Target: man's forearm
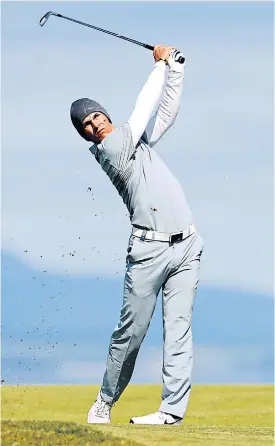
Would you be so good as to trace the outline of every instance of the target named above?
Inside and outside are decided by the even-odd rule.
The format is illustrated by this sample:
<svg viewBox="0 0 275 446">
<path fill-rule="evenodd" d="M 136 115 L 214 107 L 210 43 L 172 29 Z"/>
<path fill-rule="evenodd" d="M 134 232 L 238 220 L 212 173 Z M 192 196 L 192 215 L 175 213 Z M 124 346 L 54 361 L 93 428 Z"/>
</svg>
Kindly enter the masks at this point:
<svg viewBox="0 0 275 446">
<path fill-rule="evenodd" d="M 170 57 L 168 61 L 169 65 L 169 71 L 166 86 L 160 103 L 156 115 L 152 117 L 147 129 L 147 136 L 150 146 L 153 146 L 174 123 L 179 110 L 183 88 L 184 72 L 184 65 L 177 62 L 172 58 Z"/>
<path fill-rule="evenodd" d="M 166 80 L 166 67 L 165 62 L 161 60 L 155 63 L 153 70 L 150 75 L 142 90 L 138 96 L 133 113 L 132 114 L 128 121 L 132 132 L 134 147 L 138 143 L 146 128 L 152 115 L 156 108 L 162 96 Z"/>
<path fill-rule="evenodd" d="M 168 79 L 161 103 L 159 104 L 158 113 L 161 120 L 167 125 L 171 126 L 174 122 L 178 112 L 183 89 L 183 73 L 176 72 L 171 70 L 169 73 Z"/>
</svg>

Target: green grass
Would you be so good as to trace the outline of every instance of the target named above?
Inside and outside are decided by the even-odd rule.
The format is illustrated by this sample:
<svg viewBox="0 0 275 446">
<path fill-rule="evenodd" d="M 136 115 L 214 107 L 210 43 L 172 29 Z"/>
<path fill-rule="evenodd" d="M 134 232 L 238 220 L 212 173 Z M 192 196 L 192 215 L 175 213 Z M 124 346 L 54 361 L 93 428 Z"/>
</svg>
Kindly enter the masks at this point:
<svg viewBox="0 0 275 446">
<path fill-rule="evenodd" d="M 2 446 L 8 445 L 37 446 L 80 445 L 100 444 L 102 446 L 140 446 L 136 442 L 114 437 L 113 435 L 104 433 L 90 426 L 85 426 L 73 423 L 64 422 L 36 421 L 2 421 Z"/>
<path fill-rule="evenodd" d="M 166 446 L 195 445 L 207 446 L 274 445 L 273 426 L 274 417 L 273 404 L 274 398 L 273 386 L 193 386 L 187 414 L 181 426 L 140 426 L 128 424 L 130 417 L 146 414 L 157 410 L 160 402 L 161 385 L 130 385 L 112 411 L 112 425 L 91 426 L 86 424 L 87 413 L 98 392 L 98 386 L 3 386 L 2 391 L 2 445 L 31 446 L 36 445 L 90 445 L 94 444 L 107 445 L 135 445 L 161 445 Z"/>
</svg>

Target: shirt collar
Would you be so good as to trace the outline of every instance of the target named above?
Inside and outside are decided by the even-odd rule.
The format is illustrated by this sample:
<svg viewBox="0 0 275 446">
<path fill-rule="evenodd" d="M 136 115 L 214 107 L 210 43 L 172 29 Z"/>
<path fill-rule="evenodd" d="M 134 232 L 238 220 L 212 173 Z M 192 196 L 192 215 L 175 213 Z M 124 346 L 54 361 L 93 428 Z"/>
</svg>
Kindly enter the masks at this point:
<svg viewBox="0 0 275 446">
<path fill-rule="evenodd" d="M 89 148 L 90 152 L 94 155 L 95 155 L 97 151 L 97 147 L 99 147 L 95 144 L 94 144 L 90 147 Z"/>
</svg>

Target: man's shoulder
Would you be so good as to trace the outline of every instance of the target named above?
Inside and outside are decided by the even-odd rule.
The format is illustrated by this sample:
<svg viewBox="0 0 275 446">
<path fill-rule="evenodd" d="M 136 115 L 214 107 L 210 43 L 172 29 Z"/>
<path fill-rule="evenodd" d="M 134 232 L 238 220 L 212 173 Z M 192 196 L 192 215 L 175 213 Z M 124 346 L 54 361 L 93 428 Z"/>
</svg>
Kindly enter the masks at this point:
<svg viewBox="0 0 275 446">
<path fill-rule="evenodd" d="M 115 128 L 101 143 L 102 148 L 105 150 L 118 150 L 122 147 L 131 143 L 131 132 L 130 127 L 128 122 L 125 122 L 124 124 L 120 126 Z"/>
<path fill-rule="evenodd" d="M 120 126 L 116 127 L 111 133 L 106 136 L 102 142 L 102 144 L 105 144 L 114 139 L 120 138 L 126 136 L 130 131 L 130 127 L 128 122 L 126 122 Z"/>
</svg>

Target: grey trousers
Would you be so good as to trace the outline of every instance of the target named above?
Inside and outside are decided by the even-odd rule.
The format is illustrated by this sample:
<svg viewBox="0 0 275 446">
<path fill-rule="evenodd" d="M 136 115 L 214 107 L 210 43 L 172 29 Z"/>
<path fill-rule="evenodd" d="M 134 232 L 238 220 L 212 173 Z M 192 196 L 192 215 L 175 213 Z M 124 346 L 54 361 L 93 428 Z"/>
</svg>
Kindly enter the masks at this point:
<svg viewBox="0 0 275 446">
<path fill-rule="evenodd" d="M 159 410 L 183 418 L 187 408 L 191 387 L 191 374 L 193 362 L 192 317 L 193 302 L 199 279 L 200 260 L 203 249 L 203 241 L 199 234 L 195 233 L 184 240 L 173 244 L 166 242 L 141 240 L 131 235 L 129 241 L 124 288 L 123 303 L 120 316 L 120 320 L 111 338 L 105 374 L 100 392 L 103 399 L 112 405 L 116 402 L 130 381 L 139 349 L 148 329 L 155 307 L 158 294 L 162 288 L 163 328 L 163 383 L 162 400 Z"/>
</svg>

